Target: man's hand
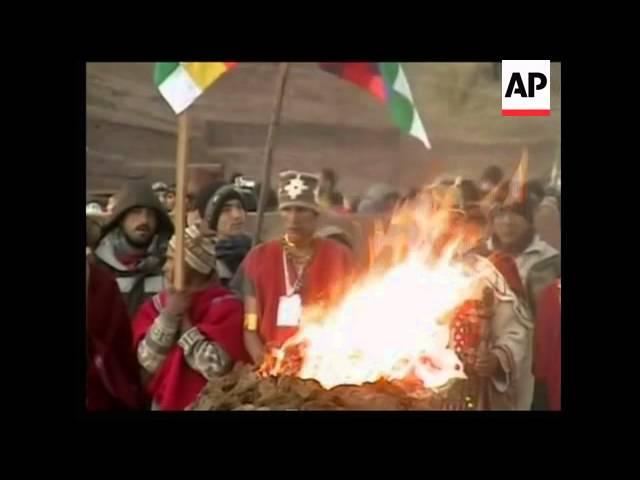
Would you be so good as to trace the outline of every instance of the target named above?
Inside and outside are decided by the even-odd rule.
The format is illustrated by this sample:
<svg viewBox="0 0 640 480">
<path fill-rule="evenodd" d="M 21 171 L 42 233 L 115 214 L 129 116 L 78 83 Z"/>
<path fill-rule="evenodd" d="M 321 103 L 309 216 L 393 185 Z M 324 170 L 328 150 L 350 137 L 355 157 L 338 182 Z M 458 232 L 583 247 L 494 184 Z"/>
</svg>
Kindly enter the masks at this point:
<svg viewBox="0 0 640 480">
<path fill-rule="evenodd" d="M 493 376 L 498 372 L 501 367 L 499 360 L 496 354 L 492 352 L 486 352 L 485 354 L 479 355 L 475 365 L 478 375 L 482 377 L 489 377 Z"/>
<path fill-rule="evenodd" d="M 180 292 L 170 289 L 168 295 L 167 303 L 164 310 L 167 315 L 174 318 L 179 318 L 183 316 L 189 308 L 191 299 L 189 293 L 185 292 Z"/>
</svg>

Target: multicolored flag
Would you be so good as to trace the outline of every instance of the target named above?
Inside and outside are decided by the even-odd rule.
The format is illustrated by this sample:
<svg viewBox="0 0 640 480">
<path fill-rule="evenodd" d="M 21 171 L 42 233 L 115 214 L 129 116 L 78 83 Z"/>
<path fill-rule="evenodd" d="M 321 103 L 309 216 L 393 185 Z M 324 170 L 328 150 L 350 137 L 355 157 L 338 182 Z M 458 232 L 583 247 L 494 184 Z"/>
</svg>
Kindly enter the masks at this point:
<svg viewBox="0 0 640 480">
<path fill-rule="evenodd" d="M 394 123 L 403 131 L 419 139 L 428 149 L 432 148 L 415 105 L 407 79 L 401 64 L 396 62 L 320 62 L 319 64 L 322 69 L 337 76 L 353 83 L 368 91 L 381 101 L 389 105 Z"/>
<path fill-rule="evenodd" d="M 190 106 L 196 99 L 224 73 L 236 66 L 238 62 L 161 62 L 155 64 L 154 83 L 176 114 L 180 114 Z"/>
</svg>

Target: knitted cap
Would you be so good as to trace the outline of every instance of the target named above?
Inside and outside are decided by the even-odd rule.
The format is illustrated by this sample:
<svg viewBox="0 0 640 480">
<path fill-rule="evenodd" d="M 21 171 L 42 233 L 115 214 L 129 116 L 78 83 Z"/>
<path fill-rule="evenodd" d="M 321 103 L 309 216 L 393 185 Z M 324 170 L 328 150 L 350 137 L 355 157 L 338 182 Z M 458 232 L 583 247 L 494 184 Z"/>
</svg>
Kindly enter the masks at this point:
<svg viewBox="0 0 640 480">
<path fill-rule="evenodd" d="M 195 270 L 205 275 L 210 274 L 216 267 L 216 256 L 215 243 L 210 237 L 206 237 L 202 235 L 197 226 L 190 226 L 185 231 L 185 260 L 187 264 Z M 169 251 L 174 253 L 176 242 L 175 234 L 171 239 L 169 245 Z"/>
</svg>

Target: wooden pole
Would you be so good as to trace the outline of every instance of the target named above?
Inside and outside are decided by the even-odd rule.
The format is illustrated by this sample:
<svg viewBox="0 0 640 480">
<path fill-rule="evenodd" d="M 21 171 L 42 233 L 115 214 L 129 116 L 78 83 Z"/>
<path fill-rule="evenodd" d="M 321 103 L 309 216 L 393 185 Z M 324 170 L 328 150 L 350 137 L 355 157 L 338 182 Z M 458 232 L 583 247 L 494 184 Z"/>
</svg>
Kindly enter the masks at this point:
<svg viewBox="0 0 640 480">
<path fill-rule="evenodd" d="M 253 241 L 253 246 L 260 242 L 261 231 L 263 222 L 264 213 L 266 206 L 267 196 L 269 192 L 270 186 L 272 159 L 272 151 L 274 134 L 280 119 L 285 86 L 289 68 L 289 63 L 281 62 L 279 68 L 279 72 L 276 85 L 276 92 L 274 101 L 274 105 L 268 131 L 263 158 L 263 168 L 262 183 L 258 207 L 257 221 Z"/>
<path fill-rule="evenodd" d="M 177 148 L 176 171 L 176 185 L 175 224 L 176 244 L 174 262 L 174 286 L 177 291 L 183 291 L 185 286 L 184 283 L 185 278 L 184 271 L 185 265 L 184 234 L 186 226 L 186 180 L 189 146 L 189 128 L 186 110 L 178 116 L 178 133 Z"/>
</svg>

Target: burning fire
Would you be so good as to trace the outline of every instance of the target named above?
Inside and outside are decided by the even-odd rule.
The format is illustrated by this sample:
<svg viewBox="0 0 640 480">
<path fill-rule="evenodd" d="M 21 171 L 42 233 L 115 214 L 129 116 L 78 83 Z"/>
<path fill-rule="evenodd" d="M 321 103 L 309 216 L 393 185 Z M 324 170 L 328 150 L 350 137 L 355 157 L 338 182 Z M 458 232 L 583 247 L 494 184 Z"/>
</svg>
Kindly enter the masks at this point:
<svg viewBox="0 0 640 480">
<path fill-rule="evenodd" d="M 361 384 L 382 379 L 390 380 L 419 379 L 425 389 L 439 389 L 453 379 L 466 378 L 462 363 L 450 346 L 450 325 L 452 314 L 473 291 L 479 280 L 455 256 L 459 246 L 468 239 L 467 232 L 456 228 L 448 209 L 432 212 L 431 196 L 421 196 L 415 204 L 402 207 L 394 213 L 389 231 L 385 233 L 379 226 L 371 239 L 373 260 L 369 271 L 345 296 L 339 304 L 324 312 L 312 307 L 306 308 L 300 331 L 279 349 L 272 352 L 261 368 L 262 374 L 273 375 L 291 374 L 286 365 L 290 357 L 297 355 L 298 365 L 294 374 L 303 379 L 315 379 L 325 388 L 346 384 Z M 383 267 L 376 258 L 386 247 L 388 256 Z"/>
</svg>

